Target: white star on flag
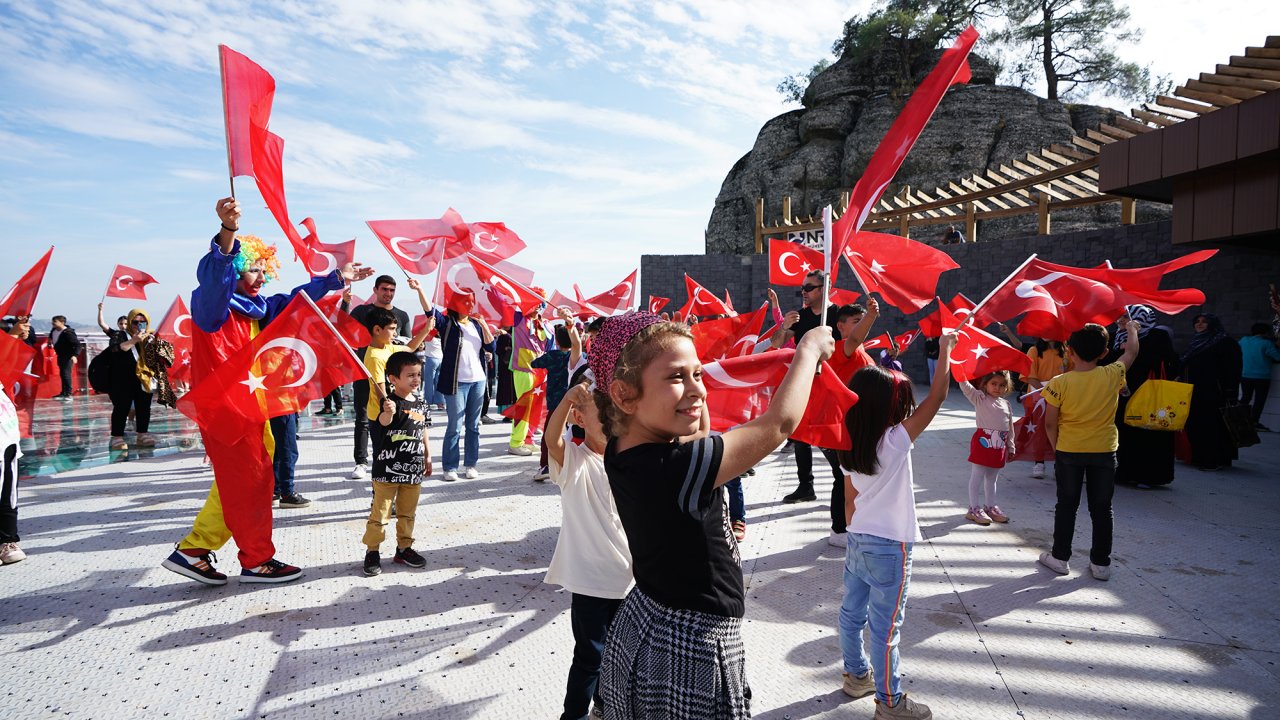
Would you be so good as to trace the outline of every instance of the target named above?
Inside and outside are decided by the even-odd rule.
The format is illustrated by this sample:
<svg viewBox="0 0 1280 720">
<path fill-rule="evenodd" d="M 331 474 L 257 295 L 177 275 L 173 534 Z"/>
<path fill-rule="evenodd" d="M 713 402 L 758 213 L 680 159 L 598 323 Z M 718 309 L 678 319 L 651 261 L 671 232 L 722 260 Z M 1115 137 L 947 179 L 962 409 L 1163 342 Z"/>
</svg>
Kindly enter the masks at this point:
<svg viewBox="0 0 1280 720">
<path fill-rule="evenodd" d="M 265 389 L 265 383 L 263 382 L 266 376 L 257 376 L 250 369 L 247 380 L 240 381 L 240 384 L 247 386 L 250 393 Z"/>
<path fill-rule="evenodd" d="M 1024 426 L 1028 434 L 1034 434 L 1037 428 L 1037 425 L 1033 423 L 1028 423 Z"/>
<path fill-rule="evenodd" d="M 884 273 L 887 267 L 882 265 L 876 260 L 872 259 L 870 267 L 870 271 L 877 273 Z"/>
<path fill-rule="evenodd" d="M 982 346 L 971 349 L 975 356 L 975 359 L 985 357 L 987 356 L 988 349 Z"/>
<path fill-rule="evenodd" d="M 800 268 L 802 272 L 803 271 L 807 273 L 812 269 L 812 265 L 806 261 L 802 261 Z"/>
</svg>

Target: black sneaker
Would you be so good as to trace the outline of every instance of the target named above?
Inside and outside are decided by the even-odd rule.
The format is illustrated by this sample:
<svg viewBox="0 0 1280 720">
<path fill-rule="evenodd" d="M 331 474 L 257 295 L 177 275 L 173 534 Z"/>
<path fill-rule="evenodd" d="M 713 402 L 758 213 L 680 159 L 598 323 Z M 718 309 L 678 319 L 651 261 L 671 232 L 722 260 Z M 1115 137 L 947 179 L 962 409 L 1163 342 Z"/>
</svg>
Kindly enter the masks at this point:
<svg viewBox="0 0 1280 720">
<path fill-rule="evenodd" d="M 479 423 L 486 425 L 499 423 L 500 421 L 493 418 L 487 415 L 482 415 L 479 419 Z"/>
<path fill-rule="evenodd" d="M 287 582 L 297 579 L 301 576 L 301 569 L 281 562 L 273 558 L 260 566 L 250 569 L 242 569 L 241 576 L 241 583 L 280 583 Z"/>
<path fill-rule="evenodd" d="M 281 496 L 279 500 L 279 507 L 284 508 L 303 508 L 310 505 L 311 501 L 296 493 Z"/>
<path fill-rule="evenodd" d="M 399 548 L 395 551 L 394 562 L 400 564 L 405 564 L 413 568 L 420 568 L 425 567 L 425 559 L 416 551 L 411 547 Z M 367 567 L 367 558 L 366 560 L 366 569 Z"/>
<path fill-rule="evenodd" d="M 207 551 L 203 554 L 195 557 L 189 556 L 176 548 L 167 559 L 162 563 L 162 567 L 189 578 L 208 585 L 218 586 L 227 584 L 227 576 L 215 570 L 213 563 L 217 561 L 214 551 Z"/>
<path fill-rule="evenodd" d="M 754 467 L 752 467 L 747 470 L 744 474 L 747 476 L 753 476 L 757 473 L 756 472 Z"/>
<path fill-rule="evenodd" d="M 782 502 L 786 504 L 792 504 L 800 502 L 816 500 L 816 495 L 812 485 L 800 485 L 797 489 L 783 498 Z"/>
<path fill-rule="evenodd" d="M 273 508 L 278 508 L 280 503 L 280 494 L 274 494 L 271 506 Z"/>
<path fill-rule="evenodd" d="M 366 576 L 375 576 L 380 575 L 382 571 L 380 563 L 380 553 L 376 550 L 371 550 L 366 553 L 363 565 L 363 569 Z"/>
</svg>

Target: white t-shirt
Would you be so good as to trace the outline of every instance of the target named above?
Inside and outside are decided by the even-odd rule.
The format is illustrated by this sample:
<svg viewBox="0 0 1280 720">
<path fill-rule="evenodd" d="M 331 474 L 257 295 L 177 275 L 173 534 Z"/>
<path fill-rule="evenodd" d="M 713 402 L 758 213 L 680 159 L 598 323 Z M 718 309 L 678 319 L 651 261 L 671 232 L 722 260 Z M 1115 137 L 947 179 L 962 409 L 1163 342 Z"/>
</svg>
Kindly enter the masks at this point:
<svg viewBox="0 0 1280 720">
<path fill-rule="evenodd" d="M 601 598 L 620 599 L 625 597 L 633 581 L 630 553 L 626 536 L 615 505 L 602 457 L 585 446 L 573 443 L 571 435 L 566 432 L 563 468 L 552 457 L 548 459 L 551 478 L 561 488 L 562 522 L 557 544 L 545 579 L 547 583 L 560 585 L 573 593 Z"/>
<path fill-rule="evenodd" d="M 14 460 L 22 455 L 20 444 L 21 438 L 19 421 L 16 408 L 5 391 L 0 390 L 0 457 L 9 445 L 19 446 Z"/>
<path fill-rule="evenodd" d="M 418 350 L 427 358 L 441 359 L 443 356 L 443 351 L 441 345 L 440 337 L 438 335 L 424 341 Z"/>
<path fill-rule="evenodd" d="M 486 380 L 486 374 L 480 359 L 479 352 L 482 345 L 482 340 L 474 321 L 464 323 L 458 323 L 461 333 L 461 356 L 458 371 L 458 383 L 472 383 Z"/>
<path fill-rule="evenodd" d="M 857 493 L 854 515 L 847 528 L 849 532 L 872 535 L 901 542 L 913 543 L 922 541 L 915 510 L 912 465 L 910 451 L 914 446 L 907 431 L 899 424 L 890 428 L 879 443 L 877 452 L 880 472 L 874 475 L 865 475 L 842 468 L 843 472 L 850 477 Z"/>
</svg>

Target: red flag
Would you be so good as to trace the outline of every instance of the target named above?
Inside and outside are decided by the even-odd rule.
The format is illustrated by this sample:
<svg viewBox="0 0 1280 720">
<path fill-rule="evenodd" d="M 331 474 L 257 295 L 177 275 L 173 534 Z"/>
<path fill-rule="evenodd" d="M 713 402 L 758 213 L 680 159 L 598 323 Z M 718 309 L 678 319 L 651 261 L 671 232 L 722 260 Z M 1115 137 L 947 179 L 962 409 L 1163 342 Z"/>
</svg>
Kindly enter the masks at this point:
<svg viewBox="0 0 1280 720">
<path fill-rule="evenodd" d="M 1115 268 L 1105 264 L 1101 269 L 1105 269 L 1105 274 L 1113 283 L 1129 292 L 1157 291 L 1164 276 L 1179 269 L 1203 262 L 1217 254 L 1217 249 L 1198 251 L 1155 266 L 1126 269 Z"/>
<path fill-rule="evenodd" d="M 806 275 L 813 270 L 821 270 L 824 265 L 824 255 L 820 252 L 801 244 L 772 238 L 769 242 L 770 268 L 769 284 L 784 286 L 803 286 Z"/>
<path fill-rule="evenodd" d="M 453 228 L 456 235 L 470 253 L 487 263 L 494 264 L 509 258 L 526 248 L 524 241 L 513 231 L 500 222 L 462 223 L 460 216 Z"/>
<path fill-rule="evenodd" d="M 0 385 L 10 389 L 16 384 L 36 357 L 36 349 L 14 336 L 4 333 L 0 333 Z"/>
<path fill-rule="evenodd" d="M 707 392 L 706 400 L 713 430 L 725 431 L 749 421 L 766 411 L 773 394 L 784 378 L 794 355 L 794 350 L 788 349 L 730 358 L 703 366 L 703 379 Z M 849 446 L 844 421 L 845 414 L 857 401 L 857 396 L 842 383 L 828 364 L 824 362 L 820 373 L 815 377 L 804 416 L 792 435 L 795 439 L 822 447 L 837 448 Z"/>
<path fill-rule="evenodd" d="M 648 301 L 648 310 L 650 313 L 657 314 L 670 302 L 670 298 L 650 295 Z"/>
<path fill-rule="evenodd" d="M 448 208 L 441 218 L 432 219 L 367 221 L 366 224 L 387 249 L 389 253 L 405 272 L 422 275 L 434 272 L 443 259 L 455 258 L 466 252 L 467 244 L 464 237 L 460 237 L 457 228 L 467 228 L 461 217 L 454 209 Z"/>
<path fill-rule="evenodd" d="M 938 63 L 912 95 L 876 149 L 863 174 L 853 188 L 848 208 L 833 224 L 832 255 L 837 258 L 845 254 L 845 248 L 851 242 L 882 195 L 935 111 L 947 89 L 954 84 L 967 83 L 970 79 L 967 57 L 978 38 L 978 32 L 971 26 L 960 33 L 952 47 L 945 51 Z"/>
<path fill-rule="evenodd" d="M 250 59 L 224 45 L 219 45 L 219 55 L 222 78 L 224 117 L 230 173 L 232 177 L 245 175 L 256 176 L 254 165 L 250 127 L 258 127 L 265 130 L 268 126 L 272 107 L 275 85 L 273 77 Z"/>
<path fill-rule="evenodd" d="M 632 271 L 628 276 L 607 292 L 588 298 L 584 302 L 589 305 L 600 310 L 602 315 L 610 315 L 628 311 L 634 306 L 633 299 L 635 292 L 635 284 L 638 269 Z"/>
<path fill-rule="evenodd" d="M 130 267 L 118 264 L 115 268 L 113 275 L 104 295 L 108 297 L 146 300 L 145 289 L 146 285 L 158 283 L 155 279 L 147 273 Z"/>
<path fill-rule="evenodd" d="M 1032 256 L 1024 265 L 994 290 L 982 306 L 973 313 L 974 324 L 980 326 L 1012 318 L 1023 313 L 1040 313 L 1029 317 L 1028 330 L 1019 325 L 1019 330 L 1038 337 L 1064 340 L 1074 330 L 1099 319 L 1108 322 L 1118 316 L 1126 303 L 1122 297 L 1118 299 L 1114 290 L 1109 284 L 1080 274 L 1089 270 L 1051 264 Z"/>
<path fill-rule="evenodd" d="M 873 338 L 865 340 L 862 344 L 862 348 L 867 351 L 875 349 L 886 349 L 890 347 L 890 336 L 887 334 L 883 334 Z"/>
<path fill-rule="evenodd" d="M 715 295 L 685 274 L 685 282 L 688 295 L 688 301 L 679 311 L 680 317 L 687 317 L 691 315 L 706 316 L 711 315 L 730 314 L 730 309 Z"/>
<path fill-rule="evenodd" d="M 730 317 L 735 317 L 738 315 L 733 305 L 730 294 L 728 289 L 726 289 L 725 302 L 726 307 L 729 309 L 729 313 Z"/>
<path fill-rule="evenodd" d="M 371 337 L 367 328 L 348 313 L 341 310 L 342 292 L 333 292 L 315 301 L 317 307 L 349 345 L 354 348 L 367 346 L 371 341 Z"/>
<path fill-rule="evenodd" d="M 751 354 L 759 340 L 760 332 L 768 313 L 767 301 L 756 311 L 749 314 L 714 320 L 700 322 L 690 328 L 698 358 L 705 363 L 732 357 Z"/>
<path fill-rule="evenodd" d="M 52 245 L 47 252 L 18 280 L 0 300 L 0 317 L 7 316 L 30 316 L 53 250 Z"/>
<path fill-rule="evenodd" d="M 969 315 L 975 306 L 974 302 L 962 294 L 957 294 L 950 302 L 943 304 L 939 298 L 939 306 L 945 306 L 956 319 L 962 321 Z M 921 331 L 927 337 L 936 338 L 942 336 L 943 328 L 939 311 L 935 309 L 933 313 L 921 318 L 918 324 Z"/>
<path fill-rule="evenodd" d="M 879 293 L 884 301 L 908 313 L 920 310 L 934 297 L 940 273 L 960 267 L 949 255 L 937 249 L 910 239 L 883 233 L 858 231 L 845 247 L 844 257 L 858 276 L 869 293 Z"/>
<path fill-rule="evenodd" d="M 325 244 L 316 239 L 308 246 L 308 255 L 303 256 L 304 263 L 312 276 L 325 276 L 353 261 L 356 241 L 354 238 L 345 242 L 333 244 Z M 310 218 L 303 221 L 307 223 Z"/>
<path fill-rule="evenodd" d="M 919 330 L 912 330 L 895 336 L 894 341 L 897 344 L 899 353 L 904 352 L 921 333 Z"/>
<path fill-rule="evenodd" d="M 863 295 L 856 291 L 849 290 L 832 287 L 829 292 L 829 299 L 832 304 L 836 306 L 841 306 L 856 303 Z"/>
<path fill-rule="evenodd" d="M 1030 358 L 1018 349 L 1013 348 L 999 339 L 972 325 L 965 325 L 958 330 L 957 343 L 951 353 L 950 362 L 952 375 L 959 382 L 980 378 L 987 373 L 1006 369 L 1016 373 L 1030 372 L 1032 365 Z M 949 330 L 959 327 L 961 322 L 943 308 L 941 315 L 944 327 Z"/>
<path fill-rule="evenodd" d="M 1054 459 L 1054 450 L 1049 440 L 1045 419 L 1045 410 L 1046 402 L 1040 392 L 1023 396 L 1024 416 L 1014 423 L 1015 453 L 1011 460 L 1042 462 Z"/>
<path fill-rule="evenodd" d="M 168 374 L 174 381 L 185 382 L 190 380 L 192 340 L 190 334 L 192 326 L 191 314 L 181 296 L 177 296 L 156 329 L 157 337 L 168 342 L 173 346 L 175 357 Z"/>
<path fill-rule="evenodd" d="M 311 247 L 318 242 L 312 218 L 305 218 L 302 222 L 309 234 L 303 238 L 289 217 L 285 194 L 283 172 L 283 139 L 262 127 L 251 125 L 250 129 L 252 158 L 255 182 L 269 211 L 276 220 L 294 250 L 296 256 L 305 260 L 311 257 Z"/>
<path fill-rule="evenodd" d="M 513 269 L 528 277 L 532 276 L 531 272 L 507 262 L 490 265 L 467 254 L 446 260 L 440 265 L 440 273 L 435 302 L 443 306 L 464 313 L 467 296 L 471 295 L 475 313 L 482 315 L 488 322 L 508 325 L 512 324 L 514 310 L 518 309 L 528 316 L 544 300 L 508 271 Z"/>
<path fill-rule="evenodd" d="M 516 403 L 503 410 L 501 414 L 516 422 L 527 421 L 530 427 L 541 427 L 545 419 L 546 407 L 546 380 L 547 370 L 533 367 L 534 381 L 532 388 L 524 393 L 518 398 Z"/>
<path fill-rule="evenodd" d="M 368 379 L 368 373 L 339 333 L 304 293 L 298 293 L 278 317 L 244 347 L 232 355 L 212 374 L 206 377 L 179 401 L 178 409 L 218 440 L 230 444 L 242 437 L 247 426 L 259 425 L 270 418 L 299 411 L 312 401 L 323 397 L 337 387 L 357 379 Z"/>
<path fill-rule="evenodd" d="M 562 308 L 568 309 L 575 317 L 582 318 L 606 314 L 595 308 L 581 301 L 571 299 L 556 290 L 548 300 L 548 304 L 542 315 L 543 319 L 550 320 L 555 320 L 559 319 L 558 311 Z"/>
</svg>

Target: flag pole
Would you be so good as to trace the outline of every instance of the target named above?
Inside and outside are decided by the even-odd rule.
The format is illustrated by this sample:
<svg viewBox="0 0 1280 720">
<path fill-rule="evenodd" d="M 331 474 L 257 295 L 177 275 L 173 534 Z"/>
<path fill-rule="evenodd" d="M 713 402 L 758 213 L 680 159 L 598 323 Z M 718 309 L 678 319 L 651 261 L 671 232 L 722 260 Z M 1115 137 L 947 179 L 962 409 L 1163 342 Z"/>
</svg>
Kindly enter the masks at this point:
<svg viewBox="0 0 1280 720">
<path fill-rule="evenodd" d="M 230 138 L 227 85 L 225 75 L 225 59 L 222 49 L 224 45 L 219 45 L 219 69 L 224 121 L 224 138 L 227 151 L 227 157 L 231 198 L 235 200 L 234 172 Z"/>
<path fill-rule="evenodd" d="M 998 291 L 1034 260 L 1037 258 L 1037 254 L 1033 253 L 1022 263 L 1016 268 L 1001 282 L 994 287 L 992 291 L 977 304 L 961 324 L 961 326 L 970 322 L 978 313 L 994 296 Z"/>
<path fill-rule="evenodd" d="M 832 205 L 828 205 L 822 210 L 824 267 L 821 306 L 819 314 L 819 324 L 825 324 L 829 301 L 831 268 L 832 228 Z"/>
<path fill-rule="evenodd" d="M 325 314 L 318 307 L 306 292 L 300 292 L 296 295 L 302 298 L 322 320 L 343 348 L 347 350 L 350 356 L 364 371 L 367 378 L 371 378 L 366 367 L 354 350 Z M 376 389 L 382 400 L 386 400 L 379 383 L 370 381 L 370 387 Z M 357 407 L 357 412 L 361 411 Z"/>
</svg>

